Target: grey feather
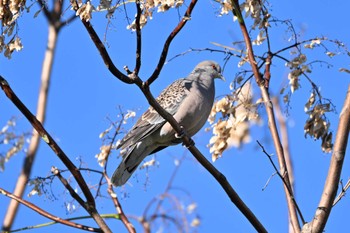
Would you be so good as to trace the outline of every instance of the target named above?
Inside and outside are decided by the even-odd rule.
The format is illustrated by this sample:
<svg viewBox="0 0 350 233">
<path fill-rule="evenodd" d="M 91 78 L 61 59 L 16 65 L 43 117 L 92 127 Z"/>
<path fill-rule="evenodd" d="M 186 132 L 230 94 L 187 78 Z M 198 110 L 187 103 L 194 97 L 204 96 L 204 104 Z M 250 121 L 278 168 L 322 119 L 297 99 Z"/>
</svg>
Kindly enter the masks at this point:
<svg viewBox="0 0 350 233">
<path fill-rule="evenodd" d="M 174 82 L 161 92 L 157 99 L 158 103 L 169 113 L 174 117 L 181 126 L 183 126 L 189 136 L 196 134 L 204 125 L 209 115 L 214 101 L 215 91 L 214 79 L 219 78 L 224 79 L 221 74 L 221 68 L 218 63 L 211 61 L 203 61 L 197 65 L 187 78 L 180 79 Z M 169 146 L 178 144 L 182 140 L 175 137 L 175 132 L 171 126 L 150 106 L 121 141 L 119 145 L 123 159 L 111 178 L 112 183 L 116 186 L 124 185 L 145 157 L 161 150 Z"/>
</svg>

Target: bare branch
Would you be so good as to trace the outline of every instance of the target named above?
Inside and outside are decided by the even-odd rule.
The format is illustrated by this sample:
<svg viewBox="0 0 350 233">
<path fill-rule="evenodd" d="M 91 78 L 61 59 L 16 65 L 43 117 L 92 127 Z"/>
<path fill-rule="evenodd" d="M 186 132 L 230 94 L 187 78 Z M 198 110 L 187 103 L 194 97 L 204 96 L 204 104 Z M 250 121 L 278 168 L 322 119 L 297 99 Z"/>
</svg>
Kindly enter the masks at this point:
<svg viewBox="0 0 350 233">
<path fill-rule="evenodd" d="M 292 159 L 290 154 L 289 143 L 288 131 L 285 118 L 284 117 L 282 113 L 282 110 L 279 101 L 280 100 L 276 97 L 272 99 L 272 100 L 274 104 L 277 118 L 280 128 L 281 136 L 281 140 L 284 151 L 285 159 L 288 172 L 288 174 L 290 182 L 291 189 L 295 194 L 294 185 L 294 173 Z M 293 231 L 293 227 L 290 220 L 289 222 L 289 232 L 291 233 L 295 231 Z M 302 223 L 305 224 L 305 222 Z"/>
<path fill-rule="evenodd" d="M 35 225 L 23 227 L 18 229 L 11 230 L 11 233 L 13 232 L 17 232 L 26 230 L 40 228 L 50 226 L 56 224 L 60 224 L 60 222 L 52 221 L 50 222 L 48 222 Z M 78 220 L 89 219 L 93 218 L 89 215 L 87 216 L 83 216 L 68 218 L 62 219 L 67 221 Z M 115 219 L 119 219 L 119 215 L 115 214 L 101 214 L 101 217 L 105 219 L 111 219 L 109 218 Z M 98 230 L 101 232 L 101 231 L 99 228 Z"/>
<path fill-rule="evenodd" d="M 83 230 L 93 232 L 102 232 L 102 230 L 98 228 L 95 228 L 76 223 L 63 219 L 60 218 L 49 213 L 35 205 L 29 202 L 24 200 L 17 196 L 12 194 L 9 192 L 1 188 L 0 189 L 0 193 L 22 204 L 35 211 L 41 215 L 56 222 L 58 222 L 65 225 Z"/>
<path fill-rule="evenodd" d="M 140 24 L 140 20 L 142 12 L 140 4 L 140 1 L 136 1 L 137 14 L 136 19 L 136 42 L 137 40 L 136 47 L 136 52 L 135 56 L 136 58 L 136 62 L 134 71 L 137 76 L 139 72 L 141 67 L 141 62 L 142 44 L 141 29 Z"/>
<path fill-rule="evenodd" d="M 184 26 L 189 18 L 194 7 L 198 0 L 192 0 L 183 18 L 167 39 L 164 45 L 162 53 L 158 64 L 155 70 L 149 79 L 145 83 L 134 73 L 136 72 L 131 73 L 127 76 L 121 73 L 113 64 L 104 46 L 92 26 L 89 22 L 82 21 L 105 63 L 110 72 L 116 76 L 117 78 L 126 83 L 135 83 L 141 90 L 147 99 L 150 105 L 171 125 L 178 135 L 184 135 L 182 138 L 184 144 L 191 152 L 195 157 L 211 174 L 217 180 L 231 200 L 250 222 L 254 227 L 254 228 L 260 232 L 267 232 L 266 230 L 256 217 L 240 198 L 227 180 L 225 176 L 216 169 L 201 153 L 194 145 L 194 143 L 192 139 L 186 135 L 183 128 L 177 123 L 173 116 L 163 109 L 155 99 L 149 89 L 150 84 L 157 78 L 164 64 L 171 41 Z"/>
<path fill-rule="evenodd" d="M 71 161 L 68 157 L 58 145 L 56 142 L 37 119 L 15 94 L 5 79 L 0 75 L 0 85 L 2 89 L 6 95 L 16 106 L 33 126 L 39 134 L 42 139 L 50 146 L 53 151 L 61 160 L 74 176 L 88 201 L 91 205 L 95 206 L 95 201 L 86 183 L 81 174 L 75 165 Z"/>
<path fill-rule="evenodd" d="M 0 85 L 2 89 L 6 95 L 16 106 L 33 126 L 41 137 L 50 147 L 53 151 L 65 165 L 70 171 L 73 175 L 78 184 L 82 191 L 86 199 L 86 201 L 83 206 L 95 220 L 98 225 L 106 232 L 111 232 L 108 227 L 103 220 L 99 215 L 95 207 L 95 201 L 91 192 L 86 183 L 79 170 L 71 161 L 68 157 L 42 125 L 16 95 L 10 87 L 6 80 L 0 75 Z"/>
<path fill-rule="evenodd" d="M 346 192 L 350 187 L 350 178 L 345 185 L 344 187 L 343 185 L 341 192 L 339 194 L 335 199 L 333 203 L 333 207 L 334 206 L 345 196 Z"/>
<path fill-rule="evenodd" d="M 47 101 L 50 85 L 50 80 L 53 63 L 58 36 L 58 30 L 50 23 L 48 30 L 48 36 L 47 45 L 42 67 L 41 82 L 38 99 L 37 105 L 36 118 L 44 125 L 47 106 Z M 13 192 L 17 197 L 23 197 L 24 192 L 31 173 L 32 167 L 34 163 L 36 154 L 40 143 L 40 137 L 38 133 L 33 128 L 32 136 L 30 140 L 29 147 L 24 160 L 21 172 L 17 180 L 15 188 Z M 11 199 L 3 222 L 3 230 L 10 230 L 16 216 L 19 204 L 19 203 Z"/>
<path fill-rule="evenodd" d="M 271 157 L 267 152 L 263 146 L 258 140 L 257 142 L 261 148 L 263 152 L 268 158 L 274 169 L 276 174 L 277 174 L 285 185 L 287 187 L 288 187 L 286 183 L 285 184 L 286 180 L 284 178 L 285 174 L 281 174 L 278 170 L 277 166 L 274 163 Z M 300 209 L 296 202 L 295 197 L 294 199 L 293 191 L 292 189 L 288 189 L 289 195 L 291 196 L 295 206 L 301 219 L 303 224 L 305 224 L 305 221 Z"/>
<path fill-rule="evenodd" d="M 187 22 L 191 17 L 192 10 L 193 10 L 198 0 L 192 0 L 187 9 L 182 19 L 170 34 L 164 44 L 163 49 L 158 63 L 153 73 L 148 79 L 145 83 L 148 86 L 152 84 L 158 77 L 166 60 L 170 44 L 175 37 L 181 30 L 185 25 Z"/>
<path fill-rule="evenodd" d="M 341 173 L 346 151 L 348 140 L 350 128 L 350 86 L 349 84 L 343 107 L 339 117 L 339 123 L 336 137 L 335 139 L 333 151 L 327 176 L 324 188 L 319 204 L 312 221 L 304 226 L 302 230 L 303 233 L 316 232 L 322 232 L 325 226 L 331 211 L 332 207 L 337 191 Z"/>
<path fill-rule="evenodd" d="M 90 37 L 94 43 L 100 54 L 108 70 L 116 77 L 120 80 L 125 83 L 132 84 L 133 82 L 134 81 L 120 71 L 114 64 L 109 55 L 103 43 L 90 23 L 91 22 L 81 21 L 85 27 L 88 32 Z"/>
<path fill-rule="evenodd" d="M 297 214 L 296 208 L 294 200 L 293 195 L 290 195 L 291 186 L 284 156 L 284 152 L 281 143 L 276 124 L 276 122 L 273 110 L 273 106 L 267 89 L 265 85 L 265 81 L 262 77 L 257 64 L 254 53 L 251 40 L 243 17 L 241 13 L 239 4 L 238 0 L 230 0 L 233 8 L 233 14 L 237 16 L 238 22 L 243 35 L 246 46 L 249 62 L 251 66 L 256 82 L 259 87 L 261 91 L 262 97 L 264 101 L 269 123 L 268 122 L 269 127 L 277 153 L 280 169 L 280 173 L 283 174 L 284 186 L 288 207 L 289 215 L 295 232 L 300 232 L 300 227 Z"/>
<path fill-rule="evenodd" d="M 128 232 L 132 233 L 136 233 L 136 231 L 134 227 L 130 222 L 128 218 L 125 214 L 115 192 L 114 192 L 112 183 L 111 183 L 109 178 L 105 172 L 104 176 L 105 178 L 108 182 L 108 188 L 107 190 L 112 199 L 113 202 L 118 214 L 120 219 L 123 223 L 128 231 Z"/>
</svg>

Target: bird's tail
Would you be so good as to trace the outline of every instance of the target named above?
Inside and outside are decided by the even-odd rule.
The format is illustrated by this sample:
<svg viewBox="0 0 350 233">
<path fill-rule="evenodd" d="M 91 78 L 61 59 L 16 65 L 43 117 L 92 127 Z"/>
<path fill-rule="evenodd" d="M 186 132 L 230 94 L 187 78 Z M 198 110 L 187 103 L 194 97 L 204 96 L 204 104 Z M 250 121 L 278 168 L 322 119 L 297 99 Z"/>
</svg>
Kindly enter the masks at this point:
<svg viewBox="0 0 350 233">
<path fill-rule="evenodd" d="M 121 186 L 125 184 L 132 174 L 136 169 L 137 166 L 135 166 L 135 168 L 131 170 L 127 170 L 129 169 L 126 166 L 126 162 L 125 164 L 124 159 L 119 165 L 118 167 L 113 174 L 111 178 L 111 181 L 113 185 L 117 186 Z"/>
<path fill-rule="evenodd" d="M 136 149 L 135 151 L 133 147 L 128 153 L 129 154 L 125 155 L 118 167 L 113 174 L 111 178 L 111 181 L 114 186 L 121 186 L 125 184 L 139 165 L 142 161 L 147 155 L 147 153 L 137 154 L 136 155 L 137 151 Z"/>
</svg>

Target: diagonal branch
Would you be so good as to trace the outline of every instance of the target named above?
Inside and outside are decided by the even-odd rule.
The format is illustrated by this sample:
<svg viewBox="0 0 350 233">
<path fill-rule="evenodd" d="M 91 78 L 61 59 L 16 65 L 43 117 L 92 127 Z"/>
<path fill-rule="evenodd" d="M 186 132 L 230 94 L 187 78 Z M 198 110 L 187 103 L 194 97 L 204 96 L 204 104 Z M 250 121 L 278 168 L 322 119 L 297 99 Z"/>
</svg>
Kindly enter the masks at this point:
<svg viewBox="0 0 350 233">
<path fill-rule="evenodd" d="M 42 125 L 16 95 L 10 87 L 6 80 L 0 75 L 0 85 L 2 89 L 6 95 L 15 105 L 22 113 L 27 119 L 35 129 L 40 136 L 50 147 L 53 151 L 70 171 L 74 177 L 82 191 L 86 199 L 86 202 L 84 202 L 84 207 L 95 220 L 98 225 L 106 232 L 111 232 L 107 225 L 98 213 L 95 207 L 95 200 L 79 170 L 71 161 L 68 157 Z"/>
<path fill-rule="evenodd" d="M 316 232 L 323 232 L 325 226 L 328 218 L 332 209 L 332 207 L 337 191 L 343 164 L 346 152 L 347 145 L 349 136 L 350 126 L 350 84 L 348 87 L 347 93 L 342 110 L 340 114 L 338 128 L 334 144 L 333 152 L 330 163 L 329 169 L 324 188 L 317 210 L 312 221 L 304 226 L 302 230 L 303 233 Z"/>
<path fill-rule="evenodd" d="M 44 128 L 42 125 L 30 111 L 21 101 L 16 95 L 11 88 L 5 79 L 0 75 L 0 85 L 2 89 L 6 95 L 15 105 L 22 113 L 32 125 L 39 134 L 40 136 L 50 147 L 70 171 L 72 173 L 83 192 L 87 200 L 91 205 L 95 206 L 95 201 L 86 183 L 77 167 L 74 165 L 68 157 L 51 136 Z"/>
<path fill-rule="evenodd" d="M 10 198 L 22 204 L 35 211 L 41 215 L 56 222 L 75 228 L 76 228 L 87 231 L 94 232 L 102 232 L 101 229 L 91 227 L 76 223 L 63 219 L 60 218 L 49 213 L 35 205 L 5 190 L 1 188 L 0 187 L 0 192 L 1 194 Z"/>
<path fill-rule="evenodd" d="M 185 135 L 182 137 L 183 143 L 198 161 L 217 181 L 221 186 L 224 190 L 232 202 L 241 212 L 248 220 L 258 232 L 267 232 L 264 227 L 239 196 L 235 191 L 227 180 L 225 176 L 210 163 L 197 148 L 194 144 L 194 141 L 184 133 L 184 130 L 174 118 L 174 117 L 162 108 L 152 95 L 147 85 L 139 85 L 140 82 L 135 82 L 139 87 L 147 99 L 150 105 L 172 126 L 176 133 L 180 135 Z"/>
<path fill-rule="evenodd" d="M 271 157 L 267 152 L 262 144 L 257 140 L 258 145 L 261 147 L 263 153 L 267 156 L 275 171 L 275 174 L 277 174 L 285 185 L 287 187 L 288 187 L 286 183 L 285 184 L 286 180 L 282 177 L 284 176 L 278 171 L 277 167 L 273 161 Z M 293 201 L 302 222 L 304 224 L 306 223 L 303 216 L 301 211 L 299 207 L 296 202 L 295 198 L 293 198 L 292 201 Z M 293 189 L 290 189 L 288 188 L 289 195 L 293 197 Z"/>
<path fill-rule="evenodd" d="M 184 27 L 188 20 L 190 20 L 192 12 L 198 0 L 192 0 L 185 13 L 182 19 L 170 34 L 166 40 L 164 44 L 162 52 L 156 68 L 155 69 L 153 73 L 148 79 L 145 83 L 148 86 L 152 84 L 158 77 L 166 60 L 170 44 L 175 37 L 181 30 Z"/>
<path fill-rule="evenodd" d="M 115 66 L 108 53 L 103 43 L 92 26 L 90 22 L 81 21 L 85 27 L 88 32 L 90 37 L 94 43 L 100 54 L 108 70 L 116 77 L 120 80 L 125 83 L 131 84 L 134 82 L 129 77 L 124 74 Z"/>
</svg>

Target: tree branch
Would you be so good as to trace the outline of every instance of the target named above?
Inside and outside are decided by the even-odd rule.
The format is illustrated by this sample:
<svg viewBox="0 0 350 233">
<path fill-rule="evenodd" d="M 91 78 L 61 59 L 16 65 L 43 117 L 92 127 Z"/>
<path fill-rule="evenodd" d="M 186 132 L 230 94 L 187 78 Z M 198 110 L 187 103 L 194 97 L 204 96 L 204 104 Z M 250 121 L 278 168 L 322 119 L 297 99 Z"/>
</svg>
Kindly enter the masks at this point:
<svg viewBox="0 0 350 233">
<path fill-rule="evenodd" d="M 182 19 L 170 34 L 166 40 L 164 44 L 162 52 L 156 68 L 155 69 L 153 73 L 144 84 L 148 86 L 152 84 L 158 77 L 166 60 L 169 48 L 172 41 L 185 25 L 187 22 L 191 17 L 192 12 L 198 0 L 192 0 L 185 13 Z"/>
<path fill-rule="evenodd" d="M 279 123 L 281 135 L 281 141 L 284 151 L 284 152 L 288 174 L 290 182 L 291 190 L 293 191 L 293 195 L 295 193 L 294 186 L 294 172 L 292 160 L 289 147 L 289 142 L 288 129 L 286 123 L 286 121 L 282 113 L 282 110 L 279 101 L 280 100 L 276 97 L 272 99 L 272 100 L 274 104 L 276 113 L 277 119 Z M 289 222 L 289 232 L 291 233 L 295 231 L 293 231 L 293 227 L 290 220 Z M 302 221 L 304 225 L 305 223 L 304 219 L 303 218 Z"/>
<path fill-rule="evenodd" d="M 56 222 L 72 227 L 87 231 L 96 232 L 102 232 L 101 229 L 91 227 L 76 223 L 63 219 L 60 218 L 49 213 L 35 205 L 29 202 L 24 200 L 17 196 L 1 188 L 0 187 L 0 192 L 1 194 L 10 198 L 22 204 L 35 211 L 41 215 Z"/>
<path fill-rule="evenodd" d="M 130 72 L 127 67 L 123 68 L 128 72 L 128 76 L 123 74 L 115 67 L 99 37 L 89 22 L 82 21 L 95 45 L 99 51 L 101 56 L 110 72 L 123 82 L 128 83 L 135 83 L 143 93 L 152 107 L 168 122 L 179 135 L 184 135 L 182 139 L 184 144 L 201 164 L 219 183 L 231 200 L 250 222 L 254 227 L 254 228 L 260 232 L 267 232 L 266 230 L 256 217 L 240 198 L 229 183 L 224 175 L 217 170 L 201 153 L 194 145 L 193 140 L 184 133 L 184 129 L 177 123 L 173 116 L 163 109 L 154 98 L 149 89 L 150 84 L 157 78 L 164 64 L 171 41 L 184 26 L 189 18 L 194 7 L 198 0 L 192 0 L 182 20 L 168 37 L 164 45 L 162 53 L 158 64 L 150 78 L 144 83 L 134 72 Z"/>
<path fill-rule="evenodd" d="M 263 146 L 258 140 L 257 142 L 258 144 L 261 148 L 263 152 L 268 158 L 274 169 L 276 174 L 278 175 L 286 187 L 288 187 L 284 178 L 283 177 L 283 176 L 278 170 L 271 157 L 267 152 Z M 292 199 L 294 203 L 293 203 L 297 210 L 301 219 L 303 224 L 305 224 L 305 221 L 300 209 L 296 202 L 295 198 L 294 198 L 293 191 L 292 189 L 288 189 L 289 194 L 293 199 Z"/>
<path fill-rule="evenodd" d="M 48 33 L 47 47 L 44 58 L 42 67 L 41 82 L 38 99 L 37 106 L 36 118 L 44 125 L 45 120 L 47 101 L 49 91 L 51 74 L 56 46 L 58 37 L 58 30 L 51 24 L 49 24 Z M 21 172 L 17 180 L 15 188 L 13 194 L 19 197 L 23 197 L 24 192 L 31 173 L 32 167 L 34 163 L 36 154 L 40 143 L 40 137 L 37 133 L 35 129 L 33 129 L 32 136 L 30 140 L 29 146 L 23 164 Z M 19 203 L 11 198 L 2 226 L 3 230 L 10 230 L 16 216 L 18 209 Z"/>
<path fill-rule="evenodd" d="M 238 0 L 231 0 L 233 14 L 237 16 L 238 22 L 244 38 L 248 55 L 249 62 L 252 68 L 253 73 L 256 81 L 261 91 L 262 97 L 264 101 L 267 114 L 268 118 L 268 123 L 271 134 L 277 154 L 280 168 L 280 172 L 283 176 L 284 182 L 284 188 L 286 196 L 288 206 L 289 216 L 295 232 L 300 232 L 300 227 L 297 214 L 296 207 L 294 204 L 293 197 L 288 190 L 291 190 L 291 187 L 283 150 L 277 128 L 272 103 L 269 95 L 268 90 L 265 86 L 265 81 L 262 77 L 257 64 L 254 53 L 251 40 L 243 17 L 241 13 L 239 4 Z"/>
<path fill-rule="evenodd" d="M 136 233 L 136 231 L 133 225 L 132 225 L 127 217 L 124 212 L 115 192 L 114 192 L 112 183 L 111 183 L 109 178 L 105 172 L 104 176 L 108 183 L 108 188 L 107 190 L 112 199 L 113 202 L 120 219 L 123 223 L 128 231 L 128 232 L 132 233 Z"/>
<path fill-rule="evenodd" d="M 95 205 L 95 201 L 91 192 L 86 183 L 79 170 L 71 161 L 68 157 L 42 125 L 16 95 L 10 87 L 6 80 L 0 75 L 0 85 L 2 89 L 5 93 L 7 97 L 11 100 L 27 119 L 37 131 L 42 139 L 48 144 L 53 151 L 70 171 L 74 177 L 82 191 L 86 199 L 86 201 L 83 206 L 95 220 L 100 227 L 106 232 L 111 232 L 108 227 L 103 220 L 99 215 L 96 210 Z"/>
<path fill-rule="evenodd" d="M 100 39 L 96 32 L 90 23 L 91 22 L 81 21 L 85 27 L 90 37 L 94 43 L 100 54 L 108 70 L 116 77 L 123 82 L 128 84 L 132 84 L 134 82 L 128 76 L 124 74 L 115 66 L 108 53 L 104 45 Z"/>
<path fill-rule="evenodd" d="M 137 76 L 139 72 L 141 67 L 141 62 L 142 44 L 142 37 L 140 24 L 140 20 L 142 12 L 140 4 L 140 1 L 136 1 L 137 15 L 135 21 L 136 19 L 136 52 L 135 56 L 136 58 L 136 62 L 134 71 Z"/>
<path fill-rule="evenodd" d="M 151 106 L 168 122 L 179 135 L 184 135 L 182 139 L 183 143 L 194 156 L 198 161 L 218 182 L 225 191 L 227 195 L 233 203 L 237 207 L 253 226 L 258 232 L 267 232 L 266 230 L 257 218 L 245 204 L 229 183 L 224 175 L 211 164 L 195 146 L 193 140 L 184 133 L 184 130 L 173 117 L 173 116 L 164 110 L 155 99 L 150 92 L 148 86 L 142 85 L 138 87 L 142 90 L 142 91 Z"/>
<path fill-rule="evenodd" d="M 343 107 L 339 117 L 339 123 L 334 145 L 333 151 L 327 176 L 324 188 L 319 204 L 312 221 L 304 226 L 302 230 L 303 233 L 316 232 L 323 232 L 324 228 L 326 224 L 331 211 L 332 207 L 337 191 L 343 164 L 346 152 L 350 128 L 350 86 L 349 84 Z"/>
</svg>

